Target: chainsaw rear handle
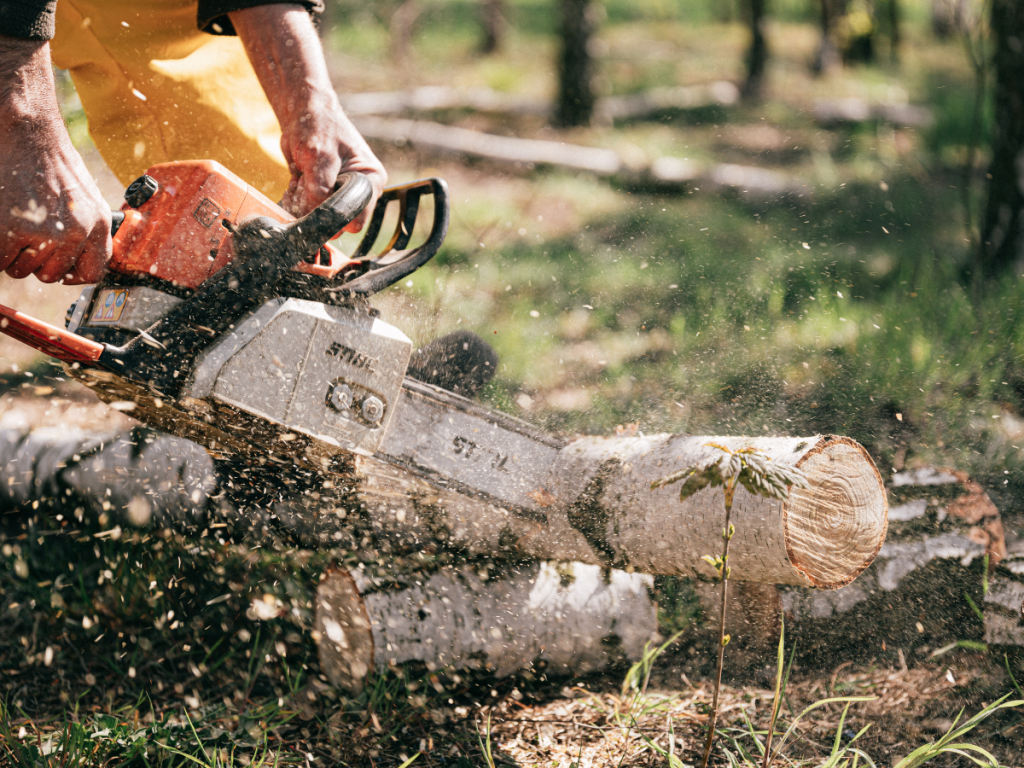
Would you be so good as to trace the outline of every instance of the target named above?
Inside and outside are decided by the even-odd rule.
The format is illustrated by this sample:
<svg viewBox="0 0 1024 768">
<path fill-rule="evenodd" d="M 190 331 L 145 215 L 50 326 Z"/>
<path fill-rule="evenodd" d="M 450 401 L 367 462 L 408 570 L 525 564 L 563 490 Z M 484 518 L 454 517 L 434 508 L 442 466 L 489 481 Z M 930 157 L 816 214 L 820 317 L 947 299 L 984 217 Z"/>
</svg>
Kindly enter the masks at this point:
<svg viewBox="0 0 1024 768">
<path fill-rule="evenodd" d="M 428 178 L 384 189 L 369 222 L 364 236 L 352 258 L 365 264 L 367 271 L 342 285 L 341 292 L 345 295 L 366 297 L 383 290 L 421 267 L 437 253 L 446 236 L 450 219 L 450 208 L 447 184 L 440 178 Z M 421 198 L 430 194 L 434 200 L 433 220 L 430 232 L 423 244 L 413 250 L 405 250 L 412 236 L 420 206 Z M 399 204 L 398 219 L 395 231 L 381 253 L 373 259 L 365 259 L 380 233 L 388 206 L 393 200 Z"/>
</svg>

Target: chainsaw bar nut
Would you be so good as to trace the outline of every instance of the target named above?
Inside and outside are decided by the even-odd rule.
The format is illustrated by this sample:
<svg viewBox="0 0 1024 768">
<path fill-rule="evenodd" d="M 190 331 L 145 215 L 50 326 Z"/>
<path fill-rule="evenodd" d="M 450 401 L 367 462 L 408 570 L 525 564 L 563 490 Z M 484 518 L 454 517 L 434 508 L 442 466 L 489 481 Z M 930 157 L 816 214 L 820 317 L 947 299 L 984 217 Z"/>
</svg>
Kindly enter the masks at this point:
<svg viewBox="0 0 1024 768">
<path fill-rule="evenodd" d="M 369 396 L 362 402 L 362 416 L 371 423 L 380 421 L 384 412 L 384 406 L 380 399 L 374 396 Z"/>
<path fill-rule="evenodd" d="M 353 402 L 353 391 L 347 384 L 339 383 L 334 385 L 330 393 L 329 400 L 330 405 L 337 411 L 344 411 L 350 408 Z"/>
<path fill-rule="evenodd" d="M 146 202 L 158 191 L 159 187 L 158 182 L 153 177 L 144 174 L 129 185 L 126 190 L 124 197 L 127 204 L 133 208 L 137 208 L 141 206 Z"/>
</svg>

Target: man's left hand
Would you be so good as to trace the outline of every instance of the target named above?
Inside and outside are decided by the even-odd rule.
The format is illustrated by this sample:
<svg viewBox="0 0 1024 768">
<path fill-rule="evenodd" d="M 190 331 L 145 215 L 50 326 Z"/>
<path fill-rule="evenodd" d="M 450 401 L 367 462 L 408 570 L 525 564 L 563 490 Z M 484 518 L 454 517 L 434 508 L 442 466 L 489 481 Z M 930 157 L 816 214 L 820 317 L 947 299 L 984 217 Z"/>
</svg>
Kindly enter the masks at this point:
<svg viewBox="0 0 1024 768">
<path fill-rule="evenodd" d="M 294 215 L 301 216 L 322 203 L 331 193 L 340 174 L 353 171 L 367 175 L 374 187 L 374 196 L 367 208 L 345 229 L 355 233 L 362 228 L 387 180 L 386 171 L 342 110 L 329 78 L 320 42 L 308 13 L 300 5 L 276 4 L 255 7 L 231 13 L 230 17 L 282 128 L 282 150 L 293 176 L 281 204 Z"/>
</svg>

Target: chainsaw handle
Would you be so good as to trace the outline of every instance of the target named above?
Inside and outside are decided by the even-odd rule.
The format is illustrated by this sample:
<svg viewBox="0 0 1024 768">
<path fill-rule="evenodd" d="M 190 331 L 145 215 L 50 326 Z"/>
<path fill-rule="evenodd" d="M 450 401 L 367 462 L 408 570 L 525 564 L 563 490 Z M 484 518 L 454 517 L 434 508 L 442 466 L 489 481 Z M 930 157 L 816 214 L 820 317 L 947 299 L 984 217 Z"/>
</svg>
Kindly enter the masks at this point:
<svg viewBox="0 0 1024 768">
<path fill-rule="evenodd" d="M 361 261 L 367 270 L 341 286 L 342 294 L 366 297 L 384 289 L 421 267 L 437 253 L 446 236 L 450 218 L 450 208 L 447 184 L 440 178 L 429 178 L 385 189 L 376 205 L 364 236 L 352 258 Z M 420 200 L 425 195 L 432 195 L 434 200 L 433 220 L 431 230 L 425 242 L 415 249 L 405 250 L 411 238 L 419 210 Z M 372 259 L 365 258 L 379 235 L 388 206 L 393 201 L 399 201 L 399 214 L 396 229 L 382 252 Z"/>
<path fill-rule="evenodd" d="M 326 201 L 303 217 L 284 226 L 290 243 L 288 248 L 298 253 L 293 265 L 304 259 L 314 256 L 324 244 L 348 225 L 367 205 L 372 197 L 373 191 L 372 184 L 366 176 L 360 173 L 350 172 L 339 176 L 333 193 Z"/>
</svg>

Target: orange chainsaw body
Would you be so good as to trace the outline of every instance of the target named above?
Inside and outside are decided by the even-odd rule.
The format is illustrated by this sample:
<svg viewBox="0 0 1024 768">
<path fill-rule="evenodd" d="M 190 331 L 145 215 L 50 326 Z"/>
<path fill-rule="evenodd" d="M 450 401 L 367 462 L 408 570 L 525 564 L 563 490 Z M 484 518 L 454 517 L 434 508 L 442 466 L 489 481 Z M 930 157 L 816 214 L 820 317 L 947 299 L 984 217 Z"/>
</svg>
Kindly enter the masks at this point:
<svg viewBox="0 0 1024 768">
<path fill-rule="evenodd" d="M 136 209 L 125 203 L 122 207 L 125 218 L 113 239 L 113 255 L 108 267 L 111 271 L 127 275 L 147 276 L 168 281 L 185 288 L 195 289 L 228 264 L 233 256 L 232 239 L 228 236 L 232 229 L 257 216 L 266 216 L 283 223 L 294 221 L 293 216 L 215 161 L 203 160 L 159 164 L 148 169 L 146 174 L 158 183 L 157 191 Z M 296 270 L 331 279 L 352 263 L 336 249 L 328 245 L 322 249 L 317 263 L 300 262 Z"/>
</svg>

